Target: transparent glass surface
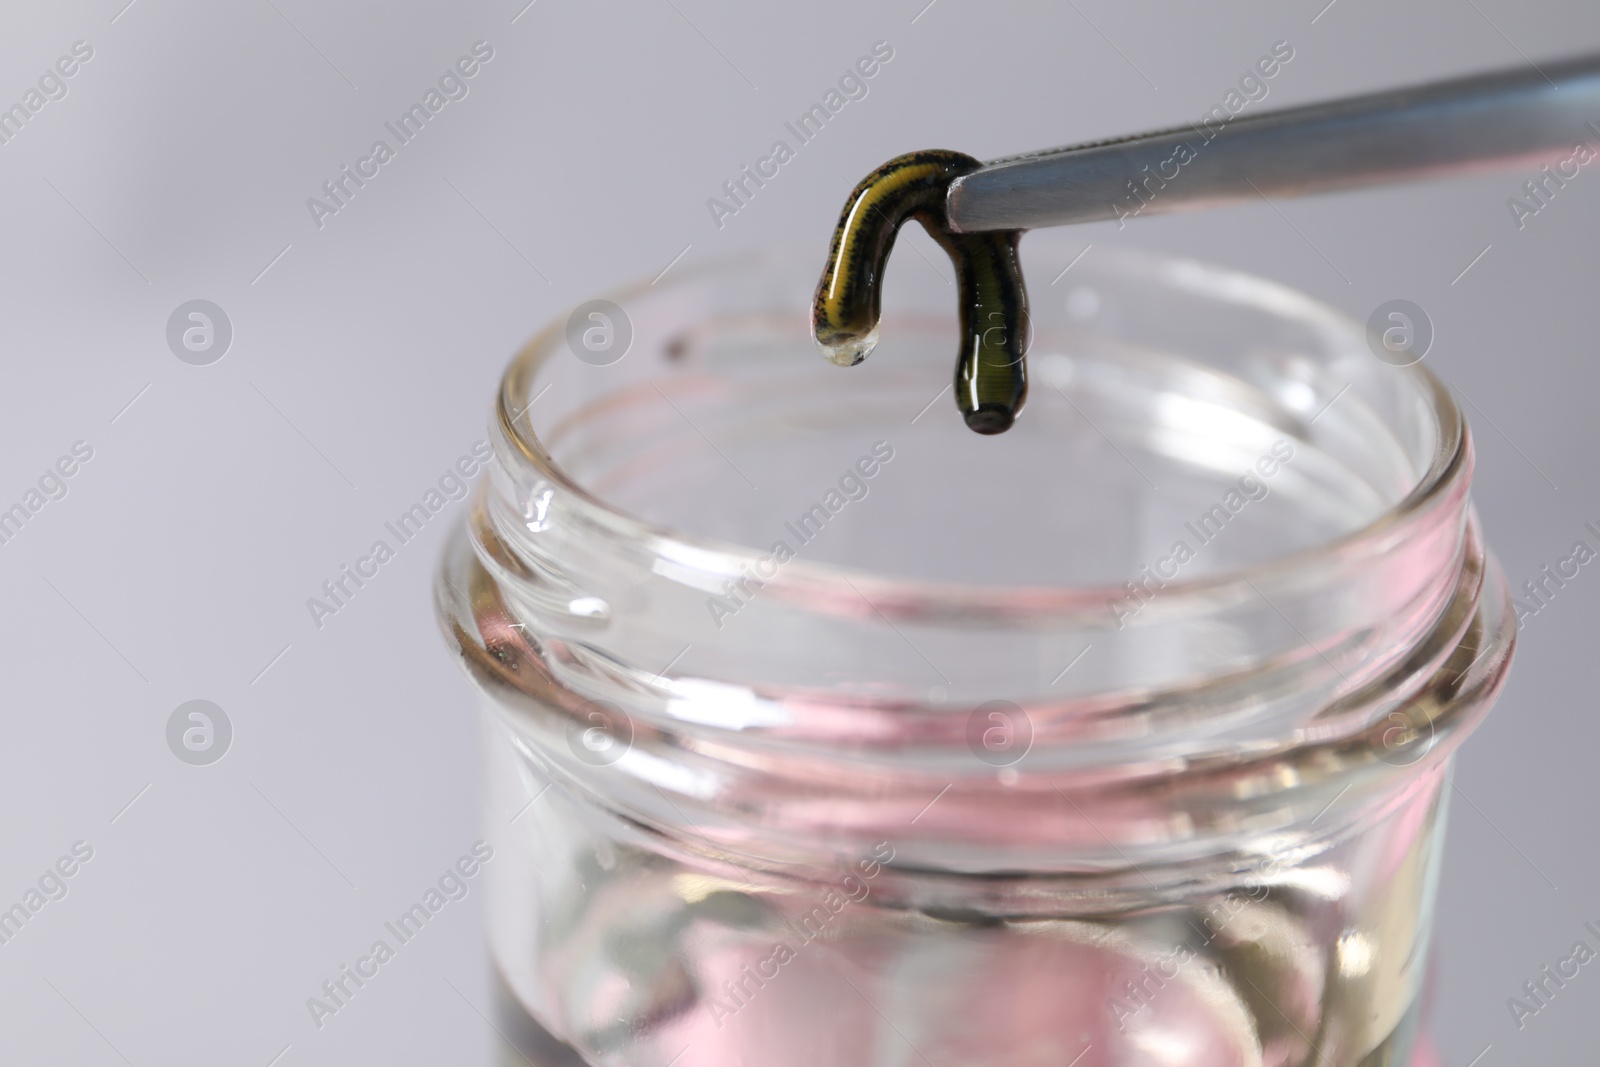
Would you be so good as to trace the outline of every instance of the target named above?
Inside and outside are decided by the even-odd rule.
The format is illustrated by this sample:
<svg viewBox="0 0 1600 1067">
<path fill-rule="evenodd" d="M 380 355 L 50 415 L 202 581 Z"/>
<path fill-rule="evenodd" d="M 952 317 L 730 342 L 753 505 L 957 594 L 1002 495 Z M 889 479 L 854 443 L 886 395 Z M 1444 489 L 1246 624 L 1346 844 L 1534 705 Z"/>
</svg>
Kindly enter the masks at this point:
<svg viewBox="0 0 1600 1067">
<path fill-rule="evenodd" d="M 446 635 L 485 694 L 492 822 L 491 941 L 509 1009 L 504 1028 L 533 1062 L 668 1067 L 937 1064 L 1211 1067 L 1412 1064 L 1452 754 L 1498 692 L 1512 649 L 1506 592 L 1470 513 L 1471 446 L 1459 411 L 1429 372 L 1374 359 L 1357 324 L 1283 287 L 1193 262 L 1098 249 L 1074 264 L 1078 246 L 1033 234 L 1022 245 L 1033 295 L 1030 399 L 1011 433 L 983 438 L 964 428 L 949 390 L 957 340 L 952 287 L 905 247 L 891 269 L 879 347 L 861 367 L 833 367 L 811 346 L 805 316 L 820 257 L 796 252 L 719 264 L 616 296 L 631 341 L 621 359 L 581 349 L 562 322 L 531 342 L 509 369 L 494 417 L 496 465 L 441 565 L 437 594 Z"/>
</svg>

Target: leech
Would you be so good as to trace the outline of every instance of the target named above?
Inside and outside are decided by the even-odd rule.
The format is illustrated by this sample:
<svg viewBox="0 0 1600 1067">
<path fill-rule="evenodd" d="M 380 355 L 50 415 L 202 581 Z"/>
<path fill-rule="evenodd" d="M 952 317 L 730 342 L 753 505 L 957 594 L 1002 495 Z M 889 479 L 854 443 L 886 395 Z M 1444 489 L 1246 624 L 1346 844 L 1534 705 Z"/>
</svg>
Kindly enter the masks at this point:
<svg viewBox="0 0 1600 1067">
<path fill-rule="evenodd" d="M 1028 339 L 1027 301 L 1016 247 L 1022 231 L 952 232 L 945 221 L 945 197 L 951 181 L 982 166 L 978 159 L 953 151 L 929 150 L 900 155 L 877 168 L 856 186 L 844 208 L 813 303 L 813 333 L 817 344 L 832 362 L 847 367 L 862 362 L 878 342 L 882 276 L 897 233 L 905 222 L 915 218 L 950 257 L 956 270 L 962 340 L 955 375 L 955 399 L 968 427 L 981 434 L 999 434 L 1009 429 L 1022 407 L 1027 390 L 1024 356 Z"/>
</svg>

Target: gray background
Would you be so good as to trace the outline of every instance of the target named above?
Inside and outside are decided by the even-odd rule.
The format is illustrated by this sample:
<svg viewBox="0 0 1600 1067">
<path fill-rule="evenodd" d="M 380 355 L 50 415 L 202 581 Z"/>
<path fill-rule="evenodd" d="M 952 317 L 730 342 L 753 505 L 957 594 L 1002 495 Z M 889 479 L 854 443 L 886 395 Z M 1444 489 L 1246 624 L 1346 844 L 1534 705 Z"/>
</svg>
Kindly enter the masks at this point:
<svg viewBox="0 0 1600 1067">
<path fill-rule="evenodd" d="M 319 631 L 304 603 L 479 439 L 500 368 L 527 335 L 581 299 L 665 268 L 780 239 L 824 242 L 845 190 L 888 155 L 937 145 L 986 157 L 1197 118 L 1280 38 L 1296 48 L 1265 107 L 1600 48 L 1600 9 L 1582 2 L 1476 0 L 1148 3 L 815 2 L 778 8 L 711 0 L 315 4 L 312 0 L 66 0 L 0 12 L 0 104 L 18 99 L 77 39 L 95 55 L 0 153 L 7 238 L 0 253 L 6 380 L 0 392 L 0 498 L 7 507 L 79 439 L 94 457 L 0 552 L 4 728 L 0 748 L 0 904 L 9 905 L 80 838 L 95 855 L 0 953 L 0 1062 L 97 1064 L 485 1063 L 493 1048 L 477 892 L 448 908 L 319 1031 L 304 1002 L 467 849 L 513 813 L 480 814 L 472 703 L 430 616 L 429 581 L 450 508 Z M 1600 514 L 1592 369 L 1600 165 L 1591 165 L 1519 232 L 1505 204 L 1527 176 L 1517 172 L 1082 229 L 1083 241 L 1181 251 L 1283 280 L 1363 318 L 1382 301 L 1402 296 L 1427 308 L 1438 333 L 1429 361 L 1466 396 L 1478 443 L 1477 507 L 1515 583 L 1562 557 Z M 1503 702 L 1462 755 L 1439 913 L 1437 1032 L 1451 1065 L 1573 1062 L 1592 1054 L 1600 975 L 1590 966 L 1518 1033 L 1505 1002 L 1600 920 L 1595 705 L 1600 568 L 1588 567 L 1528 624 Z M 304 203 L 480 38 L 496 50 L 471 87 L 319 230 Z M 896 49 L 869 89 L 719 231 L 704 204 L 880 38 Z M 184 764 L 166 746 L 167 717 L 192 698 L 216 702 L 233 722 L 232 750 L 209 767 Z M 235 339 L 220 363 L 193 367 L 167 349 L 167 317 L 195 297 L 225 308 Z"/>
</svg>

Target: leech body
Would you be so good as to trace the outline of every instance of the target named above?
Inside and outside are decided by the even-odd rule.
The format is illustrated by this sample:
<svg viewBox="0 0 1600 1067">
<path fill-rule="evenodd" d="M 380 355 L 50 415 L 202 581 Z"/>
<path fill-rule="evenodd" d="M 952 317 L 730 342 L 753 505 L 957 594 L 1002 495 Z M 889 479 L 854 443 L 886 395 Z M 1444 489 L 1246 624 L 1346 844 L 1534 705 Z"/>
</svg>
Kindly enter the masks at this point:
<svg viewBox="0 0 1600 1067">
<path fill-rule="evenodd" d="M 883 272 L 898 230 L 906 221 L 916 219 L 950 256 L 956 272 L 962 338 L 955 376 L 956 401 L 968 427 L 981 434 L 998 434 L 1010 428 L 1023 404 L 1027 390 L 1024 356 L 1028 339 L 1027 299 L 1016 247 L 1022 231 L 951 232 L 945 221 L 945 196 L 951 181 L 982 166 L 976 158 L 950 151 L 930 150 L 900 155 L 877 168 L 857 185 L 843 211 L 813 303 L 813 331 L 816 342 L 832 362 L 847 366 L 863 361 L 877 342 Z"/>
</svg>

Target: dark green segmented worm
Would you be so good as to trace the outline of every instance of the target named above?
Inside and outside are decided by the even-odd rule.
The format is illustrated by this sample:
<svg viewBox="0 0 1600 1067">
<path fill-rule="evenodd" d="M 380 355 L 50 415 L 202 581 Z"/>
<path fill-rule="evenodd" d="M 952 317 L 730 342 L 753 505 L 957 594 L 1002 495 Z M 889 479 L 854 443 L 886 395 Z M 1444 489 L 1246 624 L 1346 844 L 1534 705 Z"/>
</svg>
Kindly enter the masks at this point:
<svg viewBox="0 0 1600 1067">
<path fill-rule="evenodd" d="M 843 211 L 813 303 L 813 331 L 817 343 L 834 363 L 847 366 L 863 361 L 877 342 L 882 276 L 898 230 L 908 220 L 916 219 L 947 252 L 956 270 L 962 339 L 955 377 L 956 401 L 969 428 L 981 434 L 998 434 L 1010 428 L 1025 400 L 1027 385 L 1024 357 L 1028 340 L 1027 298 L 1017 252 L 1021 231 L 957 233 L 947 228 L 944 204 L 947 190 L 953 180 L 982 166 L 976 158 L 952 151 L 928 150 L 900 155 L 877 168 L 856 186 Z"/>
</svg>

